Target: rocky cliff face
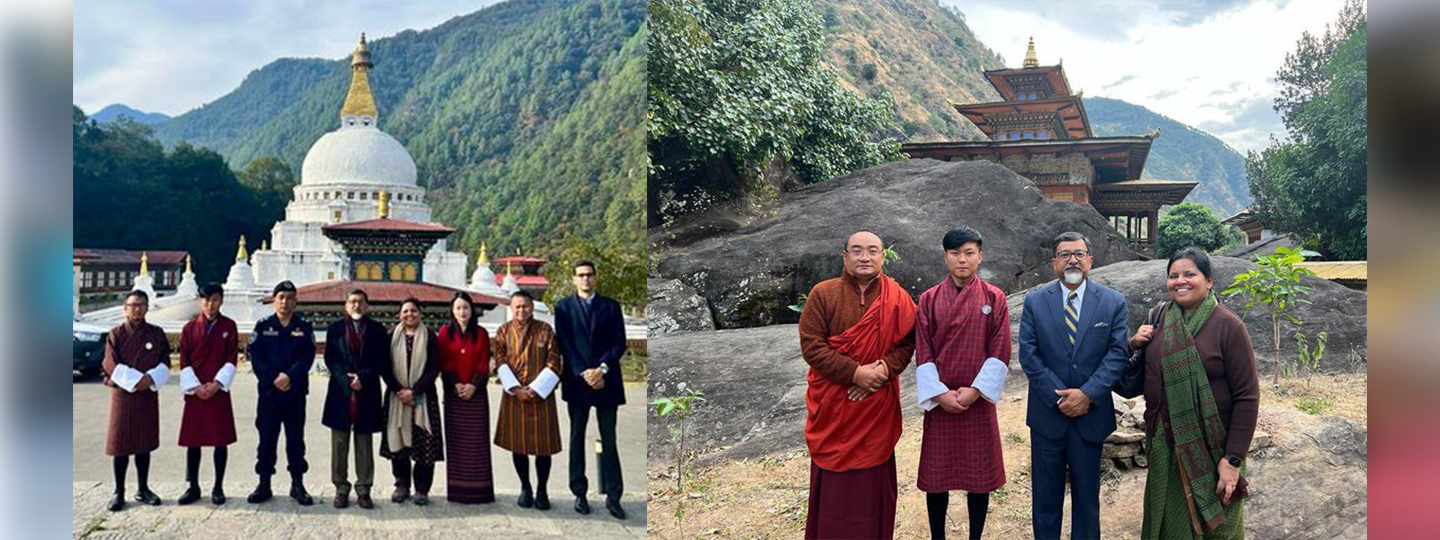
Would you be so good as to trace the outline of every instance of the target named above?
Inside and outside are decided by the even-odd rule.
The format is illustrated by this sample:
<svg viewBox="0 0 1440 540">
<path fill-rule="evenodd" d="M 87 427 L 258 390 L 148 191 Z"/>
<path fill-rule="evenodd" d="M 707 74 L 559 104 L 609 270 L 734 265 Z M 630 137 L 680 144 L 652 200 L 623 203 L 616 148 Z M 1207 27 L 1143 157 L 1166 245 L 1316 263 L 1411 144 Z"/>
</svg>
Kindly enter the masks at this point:
<svg viewBox="0 0 1440 540">
<path fill-rule="evenodd" d="M 875 232 L 900 255 L 900 261 L 888 263 L 885 270 L 916 297 L 945 276 L 940 238 L 949 230 L 962 224 L 976 228 L 985 238 L 981 277 L 1009 292 L 1037 285 L 1054 278 L 1050 265 L 1052 238 L 1063 231 L 1077 231 L 1090 237 L 1096 266 L 1140 258 L 1094 209 L 1088 205 L 1045 199 L 1032 182 L 997 164 L 985 162 L 943 162 L 931 160 L 903 160 L 865 169 L 844 177 L 785 194 L 759 219 L 730 210 L 716 209 L 687 217 L 682 223 L 650 230 L 651 257 L 656 263 L 652 278 L 680 280 L 709 304 L 715 328 L 740 328 L 798 321 L 798 314 L 787 308 L 819 281 L 840 275 L 840 251 L 847 236 L 862 228 Z"/>
</svg>

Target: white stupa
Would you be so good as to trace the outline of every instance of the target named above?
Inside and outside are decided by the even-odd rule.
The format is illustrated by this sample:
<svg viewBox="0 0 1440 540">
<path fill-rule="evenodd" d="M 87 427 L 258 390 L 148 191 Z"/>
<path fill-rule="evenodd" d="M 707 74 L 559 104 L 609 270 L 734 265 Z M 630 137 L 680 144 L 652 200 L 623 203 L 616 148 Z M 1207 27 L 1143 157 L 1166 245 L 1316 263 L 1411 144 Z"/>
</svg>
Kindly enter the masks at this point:
<svg viewBox="0 0 1440 540">
<path fill-rule="evenodd" d="M 486 244 L 482 243 L 475 270 L 471 275 L 469 284 L 467 288 L 472 291 L 498 298 L 507 298 L 509 294 L 496 283 L 496 276 L 489 266 L 490 262 L 488 257 Z"/>
<path fill-rule="evenodd" d="M 148 252 L 142 252 L 139 272 L 133 280 L 133 285 L 132 290 L 137 290 L 146 293 L 148 299 L 154 300 L 157 296 L 153 286 L 154 278 L 150 274 L 148 268 Z"/>
<path fill-rule="evenodd" d="M 389 214 L 390 218 L 431 224 L 431 209 L 424 201 L 425 189 L 417 185 L 417 171 L 414 161 L 399 141 L 377 128 L 378 112 L 368 81 L 368 70 L 374 66 L 363 34 L 351 60 L 352 81 L 340 114 L 341 126 L 316 141 L 303 160 L 300 184 L 294 188 L 294 199 L 286 206 L 286 218 L 272 227 L 273 246 L 255 251 L 251 260 L 254 286 L 268 289 L 280 281 L 289 280 L 299 287 L 318 282 L 349 279 L 349 262 L 342 248 L 321 233 L 324 225 L 378 219 L 381 192 L 390 193 Z M 424 259 L 424 274 L 428 282 L 464 289 L 467 258 L 461 253 L 447 251 L 443 238 L 433 246 Z"/>
</svg>

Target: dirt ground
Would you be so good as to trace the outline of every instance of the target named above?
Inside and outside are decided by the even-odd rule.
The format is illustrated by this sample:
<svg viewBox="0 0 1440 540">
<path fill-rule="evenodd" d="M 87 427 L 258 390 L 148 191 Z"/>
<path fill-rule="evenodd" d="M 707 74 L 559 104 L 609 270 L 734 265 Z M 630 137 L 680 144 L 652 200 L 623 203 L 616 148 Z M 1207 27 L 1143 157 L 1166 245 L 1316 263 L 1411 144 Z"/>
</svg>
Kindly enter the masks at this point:
<svg viewBox="0 0 1440 540">
<path fill-rule="evenodd" d="M 675 464 L 650 463 L 647 471 L 649 491 L 647 532 L 650 538 L 687 538 L 790 539 L 801 537 L 807 512 L 809 458 L 803 448 L 760 458 L 727 462 L 716 467 L 686 472 L 685 491 L 677 488 Z M 1025 397 L 1022 391 L 1003 397 L 998 412 L 1008 483 L 993 494 L 985 527 L 986 538 L 1021 538 L 1030 536 L 1029 430 L 1025 425 Z M 1303 377 L 1284 380 L 1275 387 L 1267 376 L 1263 381 L 1261 406 L 1282 406 L 1314 413 L 1339 415 L 1366 427 L 1367 384 L 1365 374 L 1315 376 L 1308 384 Z M 897 449 L 899 494 L 896 538 L 913 539 L 927 538 L 929 534 L 923 493 L 915 488 L 921 439 L 921 423 L 918 418 L 907 423 Z M 1102 491 L 1102 529 L 1107 537 L 1121 540 L 1138 538 L 1143 500 L 1144 469 L 1111 472 L 1104 477 Z M 962 538 L 968 534 L 968 518 L 963 495 L 952 495 L 949 513 L 949 538 Z M 1063 535 L 1068 536 L 1068 500 Z M 669 441 L 650 441 L 650 444 L 673 444 Z"/>
</svg>

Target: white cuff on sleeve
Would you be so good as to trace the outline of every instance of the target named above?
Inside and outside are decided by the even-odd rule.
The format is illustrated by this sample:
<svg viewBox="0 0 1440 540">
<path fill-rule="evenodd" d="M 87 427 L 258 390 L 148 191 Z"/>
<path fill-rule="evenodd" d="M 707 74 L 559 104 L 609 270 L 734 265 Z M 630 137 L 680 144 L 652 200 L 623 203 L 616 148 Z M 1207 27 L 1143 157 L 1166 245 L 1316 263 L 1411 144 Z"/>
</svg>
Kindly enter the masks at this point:
<svg viewBox="0 0 1440 540">
<path fill-rule="evenodd" d="M 160 364 L 146 372 L 152 379 L 152 383 L 150 386 L 150 390 L 158 393 L 160 389 L 168 380 L 170 376 L 169 367 L 164 364 Z"/>
<path fill-rule="evenodd" d="M 234 377 L 236 373 L 236 369 L 235 364 L 230 363 L 226 363 L 218 372 L 215 379 L 220 385 L 223 391 L 230 392 Z"/>
<path fill-rule="evenodd" d="M 193 367 L 188 366 L 181 371 L 179 385 L 183 394 L 188 395 L 194 394 L 195 390 L 199 388 L 201 384 L 194 372 Z"/>
<path fill-rule="evenodd" d="M 521 385 L 511 369 L 508 365 L 501 365 L 498 370 L 498 376 L 503 388 L 505 392 L 513 395 L 513 390 Z"/>
<path fill-rule="evenodd" d="M 111 374 L 111 381 L 118 387 L 126 391 L 131 393 L 135 392 L 136 386 L 141 378 L 143 377 L 143 373 L 124 364 L 117 364 Z"/>
<path fill-rule="evenodd" d="M 529 386 L 541 399 L 546 399 L 554 389 L 559 381 L 559 377 L 551 370 L 548 367 L 543 370 Z"/>
<path fill-rule="evenodd" d="M 934 398 L 951 390 L 940 382 L 936 365 L 932 362 L 916 367 L 917 396 L 920 407 L 927 412 L 939 405 Z"/>
<path fill-rule="evenodd" d="M 1008 366 L 1002 361 L 992 356 L 986 360 L 971 386 L 976 388 L 984 399 L 992 403 L 996 403 L 1000 400 L 1005 379 L 1008 372 Z"/>
</svg>

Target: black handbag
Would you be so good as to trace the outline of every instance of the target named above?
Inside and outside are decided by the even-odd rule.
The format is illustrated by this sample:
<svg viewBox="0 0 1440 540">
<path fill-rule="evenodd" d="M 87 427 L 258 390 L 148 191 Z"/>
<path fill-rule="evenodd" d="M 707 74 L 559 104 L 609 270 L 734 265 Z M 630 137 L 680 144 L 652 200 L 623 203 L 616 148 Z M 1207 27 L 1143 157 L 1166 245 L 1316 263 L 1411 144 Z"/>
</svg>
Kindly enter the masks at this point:
<svg viewBox="0 0 1440 540">
<path fill-rule="evenodd" d="M 1130 399 L 1143 394 L 1145 377 L 1144 347 L 1131 351 L 1126 368 L 1122 374 L 1113 391 L 1123 398 Z M 1154 326 L 1158 325 L 1160 318 L 1168 307 L 1169 300 L 1152 307 L 1147 317 L 1147 324 Z M 1156 331 L 1152 336 L 1152 340 L 1159 335 Z"/>
</svg>

